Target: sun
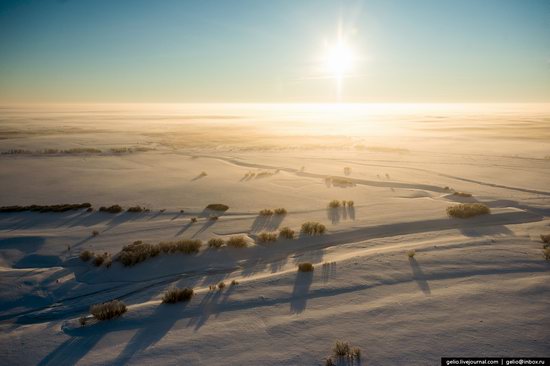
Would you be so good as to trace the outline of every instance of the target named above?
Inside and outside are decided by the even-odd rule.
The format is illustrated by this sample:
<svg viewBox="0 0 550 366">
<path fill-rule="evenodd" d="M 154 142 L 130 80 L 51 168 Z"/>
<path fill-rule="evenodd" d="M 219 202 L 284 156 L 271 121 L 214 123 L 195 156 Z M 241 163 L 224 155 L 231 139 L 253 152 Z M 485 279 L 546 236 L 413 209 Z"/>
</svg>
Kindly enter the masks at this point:
<svg viewBox="0 0 550 366">
<path fill-rule="evenodd" d="M 341 40 L 338 40 L 335 44 L 326 46 L 324 61 L 326 72 L 337 78 L 341 78 L 352 71 L 354 60 L 354 53 L 352 47 Z"/>
</svg>

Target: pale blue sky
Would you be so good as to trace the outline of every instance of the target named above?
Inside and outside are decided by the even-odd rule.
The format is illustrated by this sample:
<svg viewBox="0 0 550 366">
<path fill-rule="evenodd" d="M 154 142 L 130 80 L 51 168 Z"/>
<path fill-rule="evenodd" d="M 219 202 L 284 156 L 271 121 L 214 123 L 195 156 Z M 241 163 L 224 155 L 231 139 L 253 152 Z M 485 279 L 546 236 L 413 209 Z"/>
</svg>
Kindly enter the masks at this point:
<svg viewBox="0 0 550 366">
<path fill-rule="evenodd" d="M 67 0 L 0 0 L 0 102 L 335 102 L 336 98 L 334 77 L 317 73 L 322 57 L 324 43 L 334 41 L 340 21 L 356 56 L 351 73 L 344 79 L 340 100 L 352 102 L 550 102 L 550 0 L 372 0 L 356 1 L 294 0 L 263 1 L 165 0 Z"/>
</svg>

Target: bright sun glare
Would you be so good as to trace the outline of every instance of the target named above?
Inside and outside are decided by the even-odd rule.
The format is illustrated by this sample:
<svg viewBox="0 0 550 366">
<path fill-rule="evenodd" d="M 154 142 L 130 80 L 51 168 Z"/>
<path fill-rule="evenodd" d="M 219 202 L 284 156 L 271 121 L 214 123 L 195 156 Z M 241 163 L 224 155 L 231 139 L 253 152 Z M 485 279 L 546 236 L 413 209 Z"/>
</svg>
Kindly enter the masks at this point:
<svg viewBox="0 0 550 366">
<path fill-rule="evenodd" d="M 345 78 L 349 78 L 353 76 L 354 66 L 357 56 L 355 50 L 349 42 L 340 25 L 337 38 L 334 43 L 325 43 L 324 52 L 322 60 L 322 67 L 324 76 L 333 79 L 336 85 L 336 96 L 339 102 L 342 98 L 343 92 L 343 83 Z"/>
<path fill-rule="evenodd" d="M 354 55 L 351 47 L 341 40 L 340 40 L 334 45 L 327 47 L 325 57 L 325 65 L 327 72 L 331 74 L 337 78 L 341 78 L 351 71 L 353 64 Z"/>
</svg>

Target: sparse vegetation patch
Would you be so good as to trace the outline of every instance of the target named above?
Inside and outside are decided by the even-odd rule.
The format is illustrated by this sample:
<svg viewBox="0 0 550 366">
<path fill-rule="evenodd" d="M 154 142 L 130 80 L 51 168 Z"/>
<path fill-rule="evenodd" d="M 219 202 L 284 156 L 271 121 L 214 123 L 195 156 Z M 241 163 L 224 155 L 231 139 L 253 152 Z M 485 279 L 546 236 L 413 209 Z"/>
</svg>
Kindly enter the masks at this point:
<svg viewBox="0 0 550 366">
<path fill-rule="evenodd" d="M 127 211 L 127 212 L 136 213 L 140 213 L 144 211 L 145 211 L 145 209 L 138 205 L 139 206 L 133 206 L 128 208 Z"/>
<path fill-rule="evenodd" d="M 90 250 L 86 250 L 82 252 L 81 252 L 79 256 L 80 259 L 85 262 L 89 261 L 94 255 L 93 252 L 89 251 Z"/>
<path fill-rule="evenodd" d="M 303 224 L 302 223 L 301 232 L 302 234 L 307 235 L 321 235 L 325 233 L 326 229 L 325 225 L 321 224 L 317 222 L 307 222 Z"/>
<path fill-rule="evenodd" d="M 113 213 L 113 214 L 122 212 L 123 210 L 121 206 L 117 205 L 113 205 L 108 207 L 104 206 L 101 206 L 99 210 L 101 212 Z"/>
<path fill-rule="evenodd" d="M 472 197 L 472 194 L 464 192 L 456 191 L 451 195 L 461 197 Z"/>
<path fill-rule="evenodd" d="M 352 365 L 356 363 L 360 365 L 361 354 L 361 350 L 356 347 L 351 347 L 348 342 L 337 341 L 332 351 L 332 356 L 326 359 L 325 365 L 329 365 L 333 366 L 337 364 L 340 365 Z"/>
<path fill-rule="evenodd" d="M 334 176 L 330 176 L 325 178 L 325 183 L 329 186 L 333 185 L 334 186 L 343 188 L 350 187 L 354 187 L 355 183 L 352 179 L 348 178 Z"/>
<path fill-rule="evenodd" d="M 277 234 L 272 232 L 263 232 L 258 235 L 258 242 L 262 243 L 273 242 L 277 240 Z"/>
<path fill-rule="evenodd" d="M 244 236 L 232 236 L 227 240 L 226 245 L 230 247 L 237 248 L 244 248 L 248 246 L 247 242 Z"/>
<path fill-rule="evenodd" d="M 273 211 L 270 209 L 262 209 L 259 213 L 260 216 L 269 216 L 273 215 Z"/>
<path fill-rule="evenodd" d="M 0 212 L 7 212 L 5 213 L 14 212 L 19 212 L 30 211 L 43 213 L 46 212 L 64 212 L 73 210 L 77 210 L 91 207 L 91 203 L 83 203 L 79 204 L 67 204 L 45 205 L 37 205 L 21 206 L 17 205 L 13 206 L 4 206 L 0 207 Z"/>
<path fill-rule="evenodd" d="M 177 253 L 194 254 L 198 253 L 202 244 L 201 240 L 182 239 L 182 240 L 166 242 L 161 242 L 157 244 L 150 244 L 137 241 L 129 245 L 123 247 L 122 251 L 117 255 L 116 260 L 120 262 L 125 266 L 131 266 L 144 261 L 150 258 L 155 257 L 161 253 L 172 254 Z"/>
<path fill-rule="evenodd" d="M 338 200 L 333 200 L 331 201 L 330 201 L 328 205 L 330 209 L 331 208 L 339 208 L 341 206 L 341 202 Z"/>
<path fill-rule="evenodd" d="M 100 265 L 105 264 L 106 267 L 110 267 L 111 263 L 112 263 L 111 256 L 109 253 L 105 252 L 101 254 L 95 254 L 93 261 L 93 264 L 97 267 L 102 266 Z"/>
<path fill-rule="evenodd" d="M 164 294 L 162 299 L 162 303 L 166 304 L 170 304 L 185 301 L 190 301 L 194 294 L 194 290 L 190 288 L 186 288 L 180 289 L 181 288 L 172 287 L 167 290 Z"/>
<path fill-rule="evenodd" d="M 279 232 L 279 238 L 288 240 L 290 239 L 294 239 L 295 233 L 295 231 L 288 227 L 283 227 Z"/>
<path fill-rule="evenodd" d="M 299 263 L 298 266 L 298 271 L 301 272 L 311 272 L 315 269 L 314 268 L 313 264 L 308 262 L 303 262 L 305 263 Z"/>
<path fill-rule="evenodd" d="M 126 305 L 122 301 L 116 300 L 112 301 L 93 305 L 90 308 L 90 312 L 96 319 L 101 320 L 107 320 L 115 318 L 120 316 L 127 311 Z"/>
<path fill-rule="evenodd" d="M 220 238 L 212 238 L 208 240 L 208 247 L 217 249 L 224 245 L 224 240 Z"/>
<path fill-rule="evenodd" d="M 447 211 L 448 216 L 456 218 L 468 218 L 480 215 L 490 214 L 490 209 L 487 205 L 480 203 L 465 203 L 463 204 L 459 204 L 447 207 L 446 211 Z"/>
<path fill-rule="evenodd" d="M 207 209 L 215 211 L 227 211 L 229 208 L 229 206 L 222 204 L 210 204 L 205 208 Z"/>
</svg>

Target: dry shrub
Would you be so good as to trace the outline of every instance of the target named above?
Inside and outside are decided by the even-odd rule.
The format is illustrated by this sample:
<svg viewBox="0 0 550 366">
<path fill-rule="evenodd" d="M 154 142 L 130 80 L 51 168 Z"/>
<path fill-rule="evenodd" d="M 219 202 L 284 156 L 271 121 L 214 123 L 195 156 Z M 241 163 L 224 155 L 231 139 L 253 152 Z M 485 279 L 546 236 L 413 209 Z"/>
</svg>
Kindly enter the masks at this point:
<svg viewBox="0 0 550 366">
<path fill-rule="evenodd" d="M 180 289 L 181 288 L 172 287 L 167 290 L 164 294 L 162 299 L 162 303 L 166 304 L 170 303 L 174 303 L 191 300 L 194 294 L 194 290 L 190 288 L 186 288 Z"/>
<path fill-rule="evenodd" d="M 258 242 L 262 243 L 273 242 L 277 240 L 277 235 L 276 233 L 268 232 L 263 232 L 258 235 Z"/>
<path fill-rule="evenodd" d="M 335 176 L 330 176 L 325 178 L 325 182 L 329 185 L 333 185 L 337 187 L 341 187 L 343 188 L 350 187 L 354 187 L 356 183 L 352 180 L 348 178 L 339 177 Z"/>
<path fill-rule="evenodd" d="M 88 153 L 89 154 L 97 154 L 102 152 L 101 150 L 94 148 L 73 148 L 69 149 L 66 149 L 62 151 L 63 153 L 68 154 L 84 154 Z"/>
<path fill-rule="evenodd" d="M 347 206 L 349 207 L 353 207 L 354 205 L 354 201 L 352 200 L 348 200 L 347 202 Z M 344 205 L 345 207 L 345 204 Z"/>
<path fill-rule="evenodd" d="M 110 151 L 113 153 L 121 154 L 122 153 L 131 153 L 132 151 L 132 149 L 127 147 L 115 147 L 110 149 Z"/>
<path fill-rule="evenodd" d="M 197 222 L 197 218 L 196 217 L 192 217 L 191 220 L 192 223 L 196 223 Z"/>
<path fill-rule="evenodd" d="M 298 266 L 298 271 L 301 272 L 310 272 L 314 271 L 314 267 L 312 263 L 306 262 L 302 263 L 299 263 Z"/>
<path fill-rule="evenodd" d="M 446 211 L 447 211 L 448 216 L 456 218 L 468 218 L 480 215 L 490 214 L 490 208 L 484 204 L 478 203 L 462 203 L 464 204 L 459 204 L 447 207 Z"/>
<path fill-rule="evenodd" d="M 93 230 L 92 232 L 92 236 L 94 237 L 99 235 L 99 232 L 97 230 Z"/>
<path fill-rule="evenodd" d="M 138 205 L 139 206 L 133 206 L 128 208 L 127 211 L 127 212 L 136 213 L 140 213 L 144 211 L 145 209 Z"/>
<path fill-rule="evenodd" d="M 93 263 L 96 267 L 98 267 L 105 263 L 110 265 L 111 261 L 110 257 L 111 257 L 109 253 L 105 252 L 102 254 L 96 254 L 94 258 Z"/>
<path fill-rule="evenodd" d="M 214 221 L 216 221 L 220 218 L 217 216 L 211 216 L 210 215 L 209 220 Z"/>
<path fill-rule="evenodd" d="M 210 204 L 205 208 L 207 209 L 215 211 L 227 211 L 229 208 L 229 206 L 222 204 Z"/>
<path fill-rule="evenodd" d="M 236 280 L 232 280 L 230 284 L 232 286 L 238 285 L 240 283 Z"/>
<path fill-rule="evenodd" d="M 454 196 L 463 197 L 472 197 L 472 194 L 464 192 L 455 191 L 452 195 Z"/>
<path fill-rule="evenodd" d="M 337 341 L 333 349 L 333 352 L 334 356 L 340 357 L 344 357 L 349 355 L 350 353 L 351 355 L 351 348 L 347 342 Z"/>
<path fill-rule="evenodd" d="M 156 245 L 152 244 L 142 243 L 141 241 L 137 241 L 124 247 L 118 255 L 116 259 L 126 266 L 131 266 L 144 261 L 161 253 L 175 253 L 194 254 L 198 253 L 202 244 L 201 240 L 183 239 L 182 240 L 167 242 L 162 242 Z"/>
<path fill-rule="evenodd" d="M 543 249 L 543 255 L 545 259 L 545 260 L 550 261 L 550 248 L 546 247 L 548 248 Z"/>
<path fill-rule="evenodd" d="M 99 210 L 100 212 L 115 213 L 119 213 L 123 211 L 122 207 L 118 205 L 111 205 L 113 206 L 105 207 L 106 206 L 101 206 Z"/>
<path fill-rule="evenodd" d="M 543 242 L 549 244 L 550 242 L 550 234 L 545 234 L 547 235 L 541 234 L 540 237 L 542 241 Z"/>
<path fill-rule="evenodd" d="M 12 206 L 4 206 L 0 207 L 0 212 L 19 212 L 30 211 L 43 213 L 48 212 L 63 212 L 82 209 L 87 208 L 85 209 L 91 208 L 91 203 L 82 203 L 80 204 L 67 204 L 45 205 L 40 205 L 18 206 L 20 205 Z"/>
<path fill-rule="evenodd" d="M 275 174 L 275 172 L 265 171 L 261 171 L 256 174 L 256 179 L 259 179 L 269 177 Z"/>
<path fill-rule="evenodd" d="M 331 201 L 330 201 L 328 205 L 330 209 L 331 208 L 339 208 L 341 206 L 341 202 L 338 200 L 333 200 Z"/>
<path fill-rule="evenodd" d="M 325 233 L 326 229 L 324 225 L 317 222 L 307 222 L 303 224 L 302 223 L 301 232 L 305 235 L 320 235 Z"/>
<path fill-rule="evenodd" d="M 287 214 L 287 210 L 284 208 L 278 208 L 274 209 L 274 214 L 277 215 L 285 215 Z"/>
<path fill-rule="evenodd" d="M 358 348 L 352 348 L 348 342 L 337 341 L 333 349 L 333 356 L 336 360 L 338 364 L 344 364 L 342 363 L 349 364 L 354 364 L 355 361 L 360 362 L 361 354 L 361 350 Z M 326 362 L 326 365 L 335 365 L 334 361 L 329 357 Z"/>
<path fill-rule="evenodd" d="M 132 244 L 123 247 L 122 251 L 118 255 L 116 259 L 120 262 L 125 266 L 132 266 L 145 260 L 151 257 L 157 256 L 160 252 L 159 247 L 151 244 L 143 243 L 141 241 L 137 241 Z"/>
<path fill-rule="evenodd" d="M 414 249 L 413 250 L 409 250 L 407 253 L 407 255 L 409 258 L 413 258 L 415 256 L 416 252 Z"/>
<path fill-rule="evenodd" d="M 279 232 L 279 238 L 284 239 L 294 239 L 295 233 L 295 231 L 288 227 L 283 227 Z"/>
<path fill-rule="evenodd" d="M 126 305 L 122 301 L 116 300 L 112 301 L 93 305 L 90 308 L 90 312 L 96 319 L 101 320 L 107 320 L 115 318 L 121 315 L 127 311 Z"/>
<path fill-rule="evenodd" d="M 260 216 L 270 216 L 274 214 L 273 210 L 269 209 L 262 209 L 259 213 Z"/>
<path fill-rule="evenodd" d="M 210 248 L 214 248 L 218 249 L 219 248 L 224 244 L 224 240 L 220 238 L 210 238 L 208 242 L 208 247 Z"/>
<path fill-rule="evenodd" d="M 227 240 L 226 245 L 230 247 L 237 248 L 244 248 L 248 246 L 247 242 L 244 236 L 232 236 Z"/>
<path fill-rule="evenodd" d="M 86 250 L 82 252 L 81 252 L 79 256 L 80 259 L 85 262 L 89 261 L 94 255 L 93 252 L 89 251 L 90 250 Z"/>
<path fill-rule="evenodd" d="M 219 282 L 217 286 L 219 290 L 223 290 L 226 286 L 225 282 L 221 281 L 222 282 Z"/>
</svg>

